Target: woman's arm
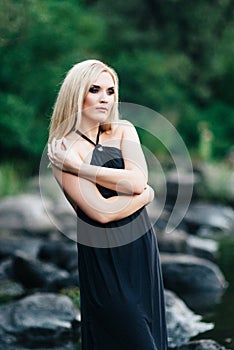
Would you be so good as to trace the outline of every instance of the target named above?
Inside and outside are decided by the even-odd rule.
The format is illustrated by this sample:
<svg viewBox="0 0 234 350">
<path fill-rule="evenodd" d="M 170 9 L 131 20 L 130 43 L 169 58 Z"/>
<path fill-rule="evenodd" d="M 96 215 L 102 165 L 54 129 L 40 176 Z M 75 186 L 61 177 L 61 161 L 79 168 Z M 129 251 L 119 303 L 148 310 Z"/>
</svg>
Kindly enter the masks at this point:
<svg viewBox="0 0 234 350">
<path fill-rule="evenodd" d="M 53 171 L 54 175 L 66 194 L 71 198 L 72 202 L 80 208 L 92 219 L 101 223 L 106 223 L 127 217 L 153 200 L 154 193 L 151 187 L 149 185 L 140 195 L 127 195 L 115 196 L 107 199 L 103 197 L 97 189 L 95 184 L 87 180 L 65 172 L 53 167 Z"/>
<path fill-rule="evenodd" d="M 123 156 L 125 168 L 123 169 L 118 169 L 108 168 L 87 164 L 81 161 L 71 146 L 70 150 L 66 143 L 63 151 L 61 144 L 58 144 L 55 152 L 55 143 L 52 144 L 49 154 L 51 162 L 58 166 L 63 169 L 85 179 L 116 191 L 128 194 L 133 194 L 131 193 L 139 194 L 143 192 L 145 187 L 147 186 L 148 176 L 147 166 L 137 133 L 133 125 L 127 121 L 123 121 L 118 128 L 121 128 L 122 135 L 121 144 L 121 149 Z M 61 148 L 58 150 L 58 146 Z"/>
</svg>

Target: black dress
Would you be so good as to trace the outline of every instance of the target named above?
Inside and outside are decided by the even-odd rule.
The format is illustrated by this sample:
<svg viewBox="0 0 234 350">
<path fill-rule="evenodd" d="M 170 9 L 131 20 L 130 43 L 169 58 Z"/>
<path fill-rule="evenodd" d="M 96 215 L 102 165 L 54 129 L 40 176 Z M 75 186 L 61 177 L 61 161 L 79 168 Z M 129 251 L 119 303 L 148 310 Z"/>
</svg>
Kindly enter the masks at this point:
<svg viewBox="0 0 234 350">
<path fill-rule="evenodd" d="M 101 224 L 89 218 L 84 212 L 77 208 L 78 230 L 78 258 L 80 282 L 82 329 L 82 350 L 167 350 L 167 336 L 164 303 L 164 296 L 159 256 L 155 234 L 150 224 L 145 207 L 126 218 L 106 224 Z M 96 144 L 78 131 L 77 132 L 95 146 L 92 157 L 91 164 L 115 168 L 124 168 L 124 161 L 118 148 L 98 145 L 99 133 L 97 137 Z M 116 196 L 116 192 L 98 185 L 99 190 L 104 197 Z"/>
</svg>

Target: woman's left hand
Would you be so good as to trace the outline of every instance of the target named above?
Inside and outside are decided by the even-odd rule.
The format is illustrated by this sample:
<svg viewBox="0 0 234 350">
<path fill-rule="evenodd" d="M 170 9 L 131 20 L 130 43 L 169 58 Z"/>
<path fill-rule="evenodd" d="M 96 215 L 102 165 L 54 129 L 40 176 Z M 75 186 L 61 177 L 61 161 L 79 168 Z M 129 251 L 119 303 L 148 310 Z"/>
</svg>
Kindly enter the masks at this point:
<svg viewBox="0 0 234 350">
<path fill-rule="evenodd" d="M 51 163 L 56 167 L 60 169 L 60 170 L 67 171 L 78 174 L 82 162 L 78 154 L 77 154 L 69 141 L 64 137 L 60 139 L 53 138 L 52 142 L 48 144 L 48 153 L 47 153 Z"/>
</svg>

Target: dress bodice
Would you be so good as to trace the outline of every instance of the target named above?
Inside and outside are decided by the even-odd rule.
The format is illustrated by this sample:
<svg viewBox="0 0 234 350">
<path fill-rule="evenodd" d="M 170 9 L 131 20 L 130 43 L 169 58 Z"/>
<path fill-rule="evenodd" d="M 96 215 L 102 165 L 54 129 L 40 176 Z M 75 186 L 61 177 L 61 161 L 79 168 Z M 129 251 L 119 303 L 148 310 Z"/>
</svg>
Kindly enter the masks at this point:
<svg viewBox="0 0 234 350">
<path fill-rule="evenodd" d="M 91 160 L 91 164 L 94 165 L 111 168 L 122 169 L 124 168 L 124 161 L 122 157 L 122 154 L 121 150 L 115 147 L 105 146 L 101 146 L 102 148 L 95 147 L 93 151 L 92 159 Z M 97 183 L 97 188 L 98 188 L 103 197 L 108 198 L 117 195 L 116 191 L 107 188 L 99 185 Z"/>
</svg>

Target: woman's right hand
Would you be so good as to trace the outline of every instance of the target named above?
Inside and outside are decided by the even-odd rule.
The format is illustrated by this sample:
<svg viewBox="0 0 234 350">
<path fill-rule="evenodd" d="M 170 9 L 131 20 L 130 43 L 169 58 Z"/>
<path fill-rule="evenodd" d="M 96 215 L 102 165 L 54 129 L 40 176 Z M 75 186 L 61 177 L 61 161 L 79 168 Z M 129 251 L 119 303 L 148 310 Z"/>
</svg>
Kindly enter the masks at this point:
<svg viewBox="0 0 234 350">
<path fill-rule="evenodd" d="M 78 154 L 74 149 L 72 143 L 68 141 L 68 140 L 64 137 L 60 139 L 53 138 L 51 143 L 48 143 L 48 153 L 47 153 L 51 163 L 53 165 L 61 170 L 73 173 L 77 175 L 79 172 L 80 168 L 82 164 L 82 161 Z"/>
</svg>

